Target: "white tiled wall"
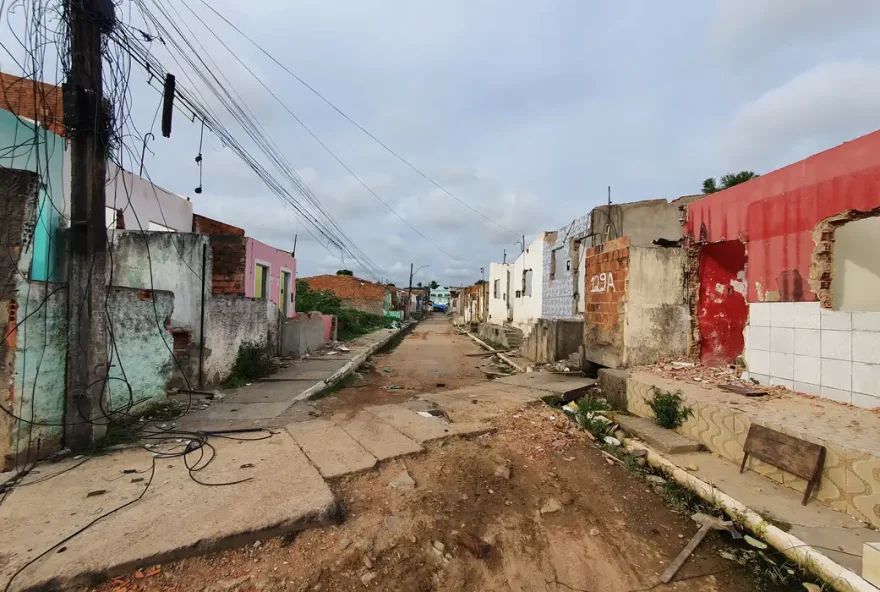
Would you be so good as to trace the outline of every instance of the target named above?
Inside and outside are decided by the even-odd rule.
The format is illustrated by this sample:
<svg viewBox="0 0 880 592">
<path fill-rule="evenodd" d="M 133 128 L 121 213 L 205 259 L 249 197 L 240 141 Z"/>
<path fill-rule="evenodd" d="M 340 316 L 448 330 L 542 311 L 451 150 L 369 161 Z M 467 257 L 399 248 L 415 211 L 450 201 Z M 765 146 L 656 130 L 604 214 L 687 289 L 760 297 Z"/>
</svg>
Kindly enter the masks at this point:
<svg viewBox="0 0 880 592">
<path fill-rule="evenodd" d="M 750 303 L 748 324 L 745 337 L 749 376 L 764 384 L 779 384 L 798 391 L 868 408 L 880 407 L 880 312 L 856 312 L 832 311 L 821 309 L 818 302 L 788 303 Z"/>
</svg>

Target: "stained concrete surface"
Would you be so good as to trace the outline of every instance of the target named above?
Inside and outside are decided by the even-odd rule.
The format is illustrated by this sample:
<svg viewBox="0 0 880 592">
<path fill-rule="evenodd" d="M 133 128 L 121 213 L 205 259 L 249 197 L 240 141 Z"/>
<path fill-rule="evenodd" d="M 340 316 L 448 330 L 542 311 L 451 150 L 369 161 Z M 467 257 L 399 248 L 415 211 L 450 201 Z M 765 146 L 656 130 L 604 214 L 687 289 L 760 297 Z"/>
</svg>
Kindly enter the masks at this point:
<svg viewBox="0 0 880 592">
<path fill-rule="evenodd" d="M 587 378 L 575 372 L 568 374 L 559 374 L 543 372 L 528 372 L 513 375 L 498 379 L 492 382 L 503 384 L 507 386 L 517 386 L 546 391 L 546 394 L 555 394 L 561 396 L 571 393 L 586 393 L 598 380 Z"/>
<path fill-rule="evenodd" d="M 650 419 L 618 413 L 614 415 L 614 419 L 624 431 L 634 435 L 652 447 L 666 453 L 677 454 L 691 453 L 700 451 L 703 447 L 700 443 L 683 436 L 672 430 L 663 428 Z"/>
<path fill-rule="evenodd" d="M 329 522 L 334 516 L 337 504 L 328 486 L 290 437 L 283 432 L 259 441 L 211 440 L 216 449 L 216 457 L 204 470 L 193 473 L 200 481 L 217 484 L 249 478 L 248 482 L 216 487 L 202 486 L 191 478 L 181 458 L 155 458 L 155 474 L 149 479 L 153 454 L 140 448 L 94 457 L 75 469 L 78 459 L 41 466 L 27 477 L 26 486 L 14 489 L 0 507 L 0 576 L 6 582 L 22 565 L 103 514 L 137 498 L 150 483 L 143 498 L 96 523 L 64 545 L 63 552 L 53 551 L 20 573 L 12 583 L 11 590 L 22 590 L 38 586 L 55 587 L 85 585 L 95 576 L 125 572 L 139 566 L 236 546 Z M 190 465 L 196 462 L 200 452 L 192 452 L 187 459 Z M 137 469 L 137 474 L 122 474 L 122 470 Z M 89 497 L 89 493 L 102 490 L 107 492 Z"/>
<path fill-rule="evenodd" d="M 369 469 L 376 465 L 377 459 L 340 427 L 334 423 L 322 420 L 315 420 L 292 424 L 287 430 L 311 461 L 325 478 L 332 478 Z"/>
<path fill-rule="evenodd" d="M 366 411 L 362 411 L 353 418 L 339 424 L 344 431 L 359 443 L 378 460 L 382 461 L 420 452 L 424 450 L 420 445 L 382 421 L 377 421 L 373 415 Z"/>
<path fill-rule="evenodd" d="M 204 409 L 195 409 L 177 422 L 177 428 L 191 430 L 214 430 L 253 427 L 267 427 L 280 428 L 291 422 L 309 420 L 320 414 L 312 403 L 300 400 L 308 393 L 318 394 L 332 378 L 349 366 L 352 371 L 369 355 L 393 338 L 400 331 L 394 330 L 381 330 L 358 338 L 346 344 L 350 351 L 330 358 L 309 358 L 288 362 L 286 366 L 266 379 L 238 389 L 223 391 L 224 399 L 212 402 Z"/>
<path fill-rule="evenodd" d="M 701 453 L 669 454 L 664 456 L 680 467 L 696 466 L 697 470 L 689 471 L 704 481 L 712 484 L 725 493 L 749 507 L 784 530 L 809 544 L 816 545 L 818 550 L 841 565 L 857 573 L 861 572 L 862 543 L 880 541 L 880 534 L 842 512 L 835 511 L 813 499 L 805 506 L 801 505 L 803 493 L 776 484 L 755 472 L 747 471 L 740 475 L 737 464 L 708 452 Z"/>
</svg>

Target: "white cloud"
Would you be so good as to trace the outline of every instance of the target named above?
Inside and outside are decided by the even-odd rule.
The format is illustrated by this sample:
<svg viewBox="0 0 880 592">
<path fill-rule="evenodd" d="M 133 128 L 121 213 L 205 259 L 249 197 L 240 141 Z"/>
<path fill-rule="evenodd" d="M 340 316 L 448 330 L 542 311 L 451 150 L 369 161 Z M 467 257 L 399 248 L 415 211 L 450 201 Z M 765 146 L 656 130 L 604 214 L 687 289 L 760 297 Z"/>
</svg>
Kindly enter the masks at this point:
<svg viewBox="0 0 880 592">
<path fill-rule="evenodd" d="M 718 5 L 717 15 L 711 31 L 713 39 L 722 45 L 739 53 L 756 55 L 769 49 L 786 46 L 793 42 L 821 43 L 869 26 L 880 16 L 880 4 L 875 0 L 844 0 L 837 2 L 826 0 L 721 0 Z"/>
<path fill-rule="evenodd" d="M 739 109 L 722 135 L 722 142 L 731 168 L 747 168 L 764 172 L 872 131 L 880 125 L 880 62 L 853 61 L 823 63 L 771 90 Z"/>
</svg>

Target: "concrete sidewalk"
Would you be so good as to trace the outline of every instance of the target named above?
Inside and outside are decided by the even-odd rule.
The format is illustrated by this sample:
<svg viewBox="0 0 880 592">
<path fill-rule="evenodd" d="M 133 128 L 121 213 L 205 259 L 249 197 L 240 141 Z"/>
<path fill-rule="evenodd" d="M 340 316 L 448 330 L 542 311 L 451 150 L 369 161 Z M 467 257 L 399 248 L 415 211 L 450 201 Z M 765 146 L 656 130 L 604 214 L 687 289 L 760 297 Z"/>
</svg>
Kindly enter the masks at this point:
<svg viewBox="0 0 880 592">
<path fill-rule="evenodd" d="M 10 590 L 85 586 L 102 577 L 128 572 L 143 566 L 249 544 L 255 541 L 328 523 L 336 516 L 336 500 L 327 485 L 287 432 L 281 431 L 266 439 L 246 442 L 226 439 L 211 439 L 217 455 L 207 468 L 192 475 L 201 482 L 212 484 L 251 479 L 234 485 L 206 487 L 191 478 L 182 458 L 154 458 L 152 451 L 130 449 L 86 460 L 71 460 L 40 466 L 12 491 L 0 507 L 0 557 L 0 577 L 4 583 L 26 563 L 106 513 L 138 498 L 148 488 L 141 499 L 105 517 L 25 569 L 13 580 Z M 199 460 L 200 451 L 190 453 L 186 459 L 190 467 Z M 155 461 L 155 475 L 150 476 Z"/>
<path fill-rule="evenodd" d="M 408 328 L 384 329 L 365 335 L 345 344 L 350 351 L 293 361 L 271 376 L 248 386 L 226 392 L 223 400 L 210 402 L 206 409 L 194 409 L 177 423 L 177 428 L 188 430 L 215 430 L 260 427 L 281 427 L 293 421 L 304 421 L 318 415 L 314 406 L 307 404 L 308 399 L 314 397 L 355 371 L 369 357 Z"/>
</svg>

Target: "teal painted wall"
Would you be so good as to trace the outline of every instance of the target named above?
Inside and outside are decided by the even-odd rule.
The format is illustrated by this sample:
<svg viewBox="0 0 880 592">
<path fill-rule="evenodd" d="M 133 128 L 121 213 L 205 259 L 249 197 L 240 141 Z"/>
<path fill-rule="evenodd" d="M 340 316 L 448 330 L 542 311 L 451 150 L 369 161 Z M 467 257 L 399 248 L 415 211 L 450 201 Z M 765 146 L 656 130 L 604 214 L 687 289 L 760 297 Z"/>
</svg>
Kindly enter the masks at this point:
<svg viewBox="0 0 880 592">
<path fill-rule="evenodd" d="M 172 339 L 166 327 L 174 306 L 174 294 L 166 291 L 150 291 L 124 288 L 110 288 L 110 318 L 115 337 L 116 349 L 111 354 L 110 379 L 108 383 L 108 400 L 110 409 L 129 411 L 164 399 L 167 384 L 173 368 Z M 130 393 L 123 379 L 132 387 Z"/>
<path fill-rule="evenodd" d="M 18 320 L 31 315 L 17 330 L 13 412 L 26 420 L 48 425 L 35 425 L 19 421 L 12 440 L 13 452 L 25 452 L 29 441 L 34 449 L 40 439 L 42 449 L 56 448 L 63 431 L 67 344 L 67 290 L 66 285 L 31 281 L 22 283 L 19 289 Z M 114 329 L 116 348 L 112 350 L 108 385 L 107 408 L 116 411 L 127 412 L 136 411 L 150 404 L 164 400 L 167 385 L 173 367 L 172 338 L 165 327 L 173 309 L 174 296 L 171 292 L 116 288 L 111 288 L 109 304 L 110 318 Z M 127 380 L 131 387 L 131 394 L 123 380 Z M 49 297 L 43 305 L 44 297 L 48 292 Z"/>
<path fill-rule="evenodd" d="M 0 167 L 32 171 L 39 174 L 42 182 L 38 212 L 38 221 L 34 239 L 30 275 L 31 279 L 39 280 L 60 281 L 60 229 L 66 226 L 65 193 L 68 189 L 64 184 L 64 155 L 66 148 L 65 140 L 51 131 L 19 118 L 10 112 L 0 109 Z"/>
<path fill-rule="evenodd" d="M 14 365 L 15 369 L 12 406 L 15 413 L 26 420 L 50 425 L 33 425 L 26 422 L 18 422 L 11 443 L 14 452 L 27 451 L 29 441 L 34 450 L 42 440 L 41 449 L 52 448 L 51 442 L 59 440 L 62 434 L 67 344 L 67 289 L 64 285 L 41 282 L 20 282 L 18 292 L 17 329 Z M 29 314 L 27 321 L 21 322 Z"/>
</svg>

